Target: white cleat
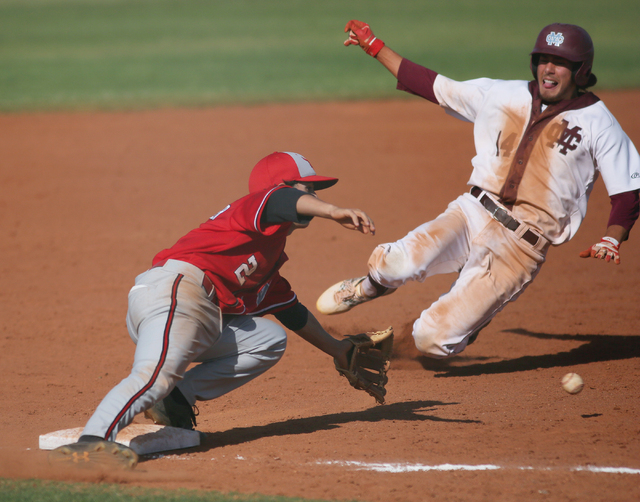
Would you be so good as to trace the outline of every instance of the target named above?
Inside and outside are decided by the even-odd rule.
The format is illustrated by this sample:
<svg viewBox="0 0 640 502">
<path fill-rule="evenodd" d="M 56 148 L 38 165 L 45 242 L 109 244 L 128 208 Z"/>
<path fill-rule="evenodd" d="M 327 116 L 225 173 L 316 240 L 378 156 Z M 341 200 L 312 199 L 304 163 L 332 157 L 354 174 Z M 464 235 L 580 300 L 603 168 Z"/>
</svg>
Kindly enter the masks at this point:
<svg viewBox="0 0 640 502">
<path fill-rule="evenodd" d="M 335 284 L 324 292 L 318 299 L 316 305 L 317 310 L 322 314 L 331 315 L 346 312 L 356 306 L 374 299 L 378 296 L 369 297 L 363 294 L 361 284 L 366 279 L 366 275 L 358 278 L 348 279 Z M 383 295 L 391 294 L 395 289 L 389 288 Z"/>
</svg>

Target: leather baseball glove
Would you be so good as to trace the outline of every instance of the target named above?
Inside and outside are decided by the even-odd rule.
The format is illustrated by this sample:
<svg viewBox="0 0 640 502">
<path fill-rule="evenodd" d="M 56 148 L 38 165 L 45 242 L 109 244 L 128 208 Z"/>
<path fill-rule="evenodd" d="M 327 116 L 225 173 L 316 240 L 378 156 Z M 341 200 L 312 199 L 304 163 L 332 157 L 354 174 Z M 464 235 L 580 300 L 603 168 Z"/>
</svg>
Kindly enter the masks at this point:
<svg viewBox="0 0 640 502">
<path fill-rule="evenodd" d="M 350 335 L 346 337 L 354 346 L 348 355 L 349 368 L 339 367 L 338 362 L 334 359 L 335 367 L 340 374 L 346 377 L 352 387 L 356 389 L 365 391 L 375 398 L 379 404 L 384 404 L 386 391 L 385 386 L 388 380 L 387 373 L 390 366 L 390 358 L 392 353 L 394 332 L 392 326 L 384 330 Z"/>
</svg>

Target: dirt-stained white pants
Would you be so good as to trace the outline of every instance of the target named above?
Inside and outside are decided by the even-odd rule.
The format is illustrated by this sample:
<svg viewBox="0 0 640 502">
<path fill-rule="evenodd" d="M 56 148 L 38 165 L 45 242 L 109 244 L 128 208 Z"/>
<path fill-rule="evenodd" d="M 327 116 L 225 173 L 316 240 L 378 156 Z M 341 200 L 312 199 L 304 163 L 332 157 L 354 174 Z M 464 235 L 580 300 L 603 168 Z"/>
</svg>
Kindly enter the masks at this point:
<svg viewBox="0 0 640 502">
<path fill-rule="evenodd" d="M 211 301 L 202 285 L 204 274 L 197 267 L 181 261 L 169 260 L 163 267 L 153 268 L 139 275 L 129 294 L 129 307 L 126 320 L 129 333 L 136 346 L 133 366 L 130 374 L 107 394 L 85 426 L 83 434 L 103 437 L 114 441 L 118 431 L 127 426 L 134 417 L 168 395 L 176 385 L 190 403 L 214 399 L 237 388 L 263 373 L 279 361 L 286 348 L 286 332 L 279 324 L 263 318 L 250 316 L 221 316 L 219 307 Z"/>
<path fill-rule="evenodd" d="M 467 192 L 451 202 L 445 212 L 433 220 L 418 227 L 396 242 L 380 245 L 375 248 L 368 262 L 369 272 L 374 280 L 387 287 L 396 288 L 411 280 L 420 282 L 435 274 L 458 272 L 458 276 L 451 289 L 425 310 L 413 324 L 413 335 L 417 349 L 426 355 L 436 358 L 443 358 L 462 352 L 469 342 L 469 337 L 486 325 L 510 301 L 514 301 L 535 277 L 544 261 L 549 246 L 547 240 L 541 237 L 535 247 L 519 237 L 529 228 L 522 224 L 516 233 L 494 219 L 475 197 Z"/>
</svg>

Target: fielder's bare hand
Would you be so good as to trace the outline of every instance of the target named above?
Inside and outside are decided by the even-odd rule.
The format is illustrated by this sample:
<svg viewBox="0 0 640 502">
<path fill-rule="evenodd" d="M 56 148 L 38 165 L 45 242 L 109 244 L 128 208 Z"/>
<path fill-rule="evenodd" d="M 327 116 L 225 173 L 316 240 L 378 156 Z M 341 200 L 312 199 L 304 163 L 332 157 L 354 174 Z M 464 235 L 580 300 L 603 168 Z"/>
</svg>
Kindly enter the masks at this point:
<svg viewBox="0 0 640 502">
<path fill-rule="evenodd" d="M 364 234 L 368 234 L 375 235 L 375 226 L 373 220 L 364 212 L 358 209 L 350 209 L 335 207 L 335 209 L 331 211 L 331 219 L 339 223 L 346 228 L 352 230 L 356 230 Z"/>
<path fill-rule="evenodd" d="M 296 209 L 299 214 L 310 216 L 315 216 L 333 220 L 350 230 L 357 230 L 364 234 L 375 235 L 375 226 L 373 221 L 363 210 L 343 208 L 339 207 L 321 200 L 314 194 L 309 194 L 299 198 L 296 205 Z"/>
</svg>

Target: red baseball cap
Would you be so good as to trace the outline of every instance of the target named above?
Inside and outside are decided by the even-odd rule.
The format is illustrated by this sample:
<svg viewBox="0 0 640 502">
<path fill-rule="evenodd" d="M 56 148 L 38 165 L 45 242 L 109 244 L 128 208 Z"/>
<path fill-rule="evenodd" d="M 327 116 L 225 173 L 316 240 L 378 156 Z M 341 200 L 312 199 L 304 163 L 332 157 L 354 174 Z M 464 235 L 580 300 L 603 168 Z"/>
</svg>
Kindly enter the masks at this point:
<svg viewBox="0 0 640 502">
<path fill-rule="evenodd" d="M 320 190 L 328 188 L 339 182 L 337 178 L 321 176 L 317 175 L 315 171 L 307 159 L 298 153 L 288 152 L 275 152 L 260 160 L 254 167 L 249 178 L 249 191 L 252 193 L 279 185 L 284 182 L 292 182 L 297 181 L 314 183 L 314 190 Z"/>
</svg>

